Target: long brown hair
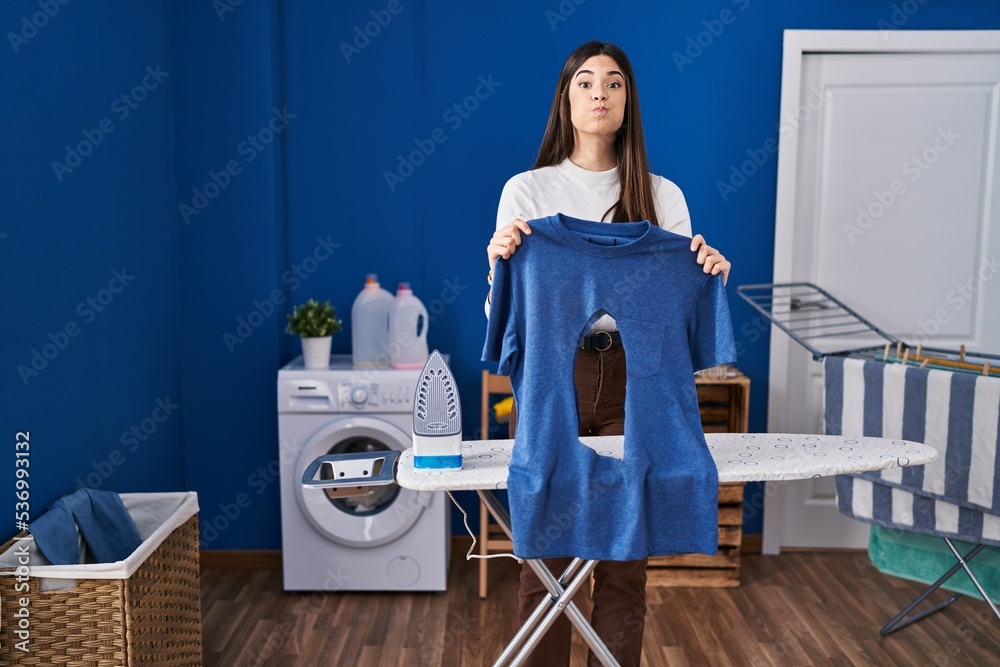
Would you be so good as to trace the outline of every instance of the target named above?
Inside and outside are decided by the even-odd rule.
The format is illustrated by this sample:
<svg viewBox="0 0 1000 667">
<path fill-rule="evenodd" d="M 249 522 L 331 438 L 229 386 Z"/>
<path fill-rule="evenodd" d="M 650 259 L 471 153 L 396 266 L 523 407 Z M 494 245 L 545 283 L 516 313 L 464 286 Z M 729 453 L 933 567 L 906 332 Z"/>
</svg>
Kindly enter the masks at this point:
<svg viewBox="0 0 1000 667">
<path fill-rule="evenodd" d="M 649 220 L 653 225 L 659 225 L 657 221 L 639 108 L 638 94 L 632 67 L 625 53 L 613 44 L 590 41 L 577 48 L 567 57 L 559 77 L 546 128 L 534 168 L 557 165 L 570 155 L 575 144 L 568 92 L 573 76 L 586 60 L 597 55 L 607 55 L 615 60 L 625 79 L 626 101 L 622 126 L 616 133 L 615 149 L 620 187 L 620 198 L 601 218 L 606 219 L 610 213 L 612 222 L 623 222 Z"/>
</svg>

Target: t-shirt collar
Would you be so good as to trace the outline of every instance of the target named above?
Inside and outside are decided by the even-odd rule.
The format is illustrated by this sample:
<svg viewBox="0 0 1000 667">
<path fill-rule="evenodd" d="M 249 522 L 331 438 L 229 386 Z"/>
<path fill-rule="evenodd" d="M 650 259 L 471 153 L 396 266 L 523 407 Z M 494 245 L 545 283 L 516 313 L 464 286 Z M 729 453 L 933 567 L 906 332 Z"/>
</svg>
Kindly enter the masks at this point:
<svg viewBox="0 0 1000 667">
<path fill-rule="evenodd" d="M 654 227 L 649 221 L 614 223 L 591 221 L 576 218 L 560 213 L 548 218 L 557 232 L 567 244 L 589 254 L 600 256 L 620 256 L 632 253 L 646 246 L 654 237 Z M 599 237 L 606 241 L 611 240 L 612 245 L 598 244 L 588 241 L 588 237 Z"/>
</svg>

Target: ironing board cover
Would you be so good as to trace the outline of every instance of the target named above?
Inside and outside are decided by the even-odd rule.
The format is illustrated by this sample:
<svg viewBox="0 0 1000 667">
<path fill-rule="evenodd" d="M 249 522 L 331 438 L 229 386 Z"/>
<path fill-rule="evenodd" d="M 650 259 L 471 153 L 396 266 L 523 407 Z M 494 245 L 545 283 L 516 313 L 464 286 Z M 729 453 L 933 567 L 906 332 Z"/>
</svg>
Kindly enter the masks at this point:
<svg viewBox="0 0 1000 667">
<path fill-rule="evenodd" d="M 573 557 L 606 560 L 636 560 L 652 555 L 717 552 L 718 473 L 702 429 L 693 372 L 735 360 L 735 344 L 722 277 L 706 275 L 690 250 L 690 240 L 645 222 L 609 224 L 582 220 L 559 214 L 530 222 L 533 234 L 509 260 L 500 260 L 495 267 L 484 361 L 498 361 L 500 374 L 509 374 L 519 414 L 508 481 L 515 554 L 522 558 Z M 623 460 L 602 456 L 580 442 L 574 378 L 575 357 L 583 334 L 605 312 L 617 321 L 626 355 L 627 379 Z"/>
</svg>

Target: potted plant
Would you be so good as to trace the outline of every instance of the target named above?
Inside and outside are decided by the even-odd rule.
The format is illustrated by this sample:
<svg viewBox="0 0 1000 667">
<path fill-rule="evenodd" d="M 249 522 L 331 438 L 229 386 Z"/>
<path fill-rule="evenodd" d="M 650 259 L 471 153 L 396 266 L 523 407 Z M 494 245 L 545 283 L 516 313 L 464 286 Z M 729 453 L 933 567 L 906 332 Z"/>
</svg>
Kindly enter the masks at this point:
<svg viewBox="0 0 1000 667">
<path fill-rule="evenodd" d="M 288 321 L 286 332 L 290 334 L 297 334 L 301 337 L 302 343 L 304 364 L 306 368 L 328 368 L 333 334 L 341 330 L 343 322 L 336 318 L 335 310 L 328 300 L 322 303 L 309 299 L 305 304 L 294 307 L 292 313 L 287 315 Z"/>
</svg>

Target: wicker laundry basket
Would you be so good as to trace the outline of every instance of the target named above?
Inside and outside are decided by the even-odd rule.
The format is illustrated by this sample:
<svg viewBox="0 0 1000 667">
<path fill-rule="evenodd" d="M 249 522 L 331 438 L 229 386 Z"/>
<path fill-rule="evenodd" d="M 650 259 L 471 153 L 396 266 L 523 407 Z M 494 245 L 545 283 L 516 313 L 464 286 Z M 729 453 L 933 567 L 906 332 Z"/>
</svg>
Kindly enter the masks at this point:
<svg viewBox="0 0 1000 667">
<path fill-rule="evenodd" d="M 27 579 L 30 589 L 26 592 L 15 589 L 18 582 L 14 576 L 0 576 L 0 665 L 91 667 L 185 667 L 202 664 L 199 553 L 197 513 L 172 530 L 128 578 L 78 578 L 74 589 L 42 591 L 39 578 L 31 576 Z M 17 619 L 14 615 L 20 608 L 20 598 L 27 598 L 29 614 L 27 652 L 17 649 Z M 0 549 L 1 554 L 15 544 L 16 537 Z"/>
</svg>

